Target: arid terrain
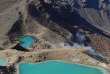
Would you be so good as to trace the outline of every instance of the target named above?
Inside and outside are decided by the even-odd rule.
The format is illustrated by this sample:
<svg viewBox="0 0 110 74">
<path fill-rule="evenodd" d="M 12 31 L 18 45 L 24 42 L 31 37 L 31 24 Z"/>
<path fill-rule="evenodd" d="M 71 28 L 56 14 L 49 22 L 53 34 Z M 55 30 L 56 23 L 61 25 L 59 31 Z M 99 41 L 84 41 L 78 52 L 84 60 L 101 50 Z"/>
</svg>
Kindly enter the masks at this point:
<svg viewBox="0 0 110 74">
<path fill-rule="evenodd" d="M 1 73 L 3 70 L 3 74 L 13 74 L 17 72 L 17 68 L 14 73 L 10 72 L 10 68 L 9 67 L 13 65 L 15 66 L 20 62 L 25 61 L 34 63 L 39 62 L 41 62 L 49 60 L 59 60 L 89 65 L 97 66 L 110 70 L 110 41 L 110 1 L 108 0 L 0 0 L 0 59 L 4 59 L 7 63 L 7 67 L 0 67 Z M 13 48 L 15 47 L 20 43 L 15 40 L 18 38 L 25 36 L 32 36 L 36 38 L 36 40 L 31 48 L 26 48 L 28 51 L 21 51 L 22 49 Z M 95 53 L 96 54 L 91 54 L 91 50 Z"/>
</svg>

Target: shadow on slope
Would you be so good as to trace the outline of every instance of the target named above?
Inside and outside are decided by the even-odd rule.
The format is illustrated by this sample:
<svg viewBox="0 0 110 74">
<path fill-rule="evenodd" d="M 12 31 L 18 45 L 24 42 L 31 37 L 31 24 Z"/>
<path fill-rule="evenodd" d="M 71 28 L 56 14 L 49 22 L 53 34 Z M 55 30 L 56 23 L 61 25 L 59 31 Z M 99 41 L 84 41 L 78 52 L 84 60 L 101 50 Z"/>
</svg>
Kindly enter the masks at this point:
<svg viewBox="0 0 110 74">
<path fill-rule="evenodd" d="M 16 46 L 11 49 L 15 49 L 21 51 L 29 51 L 27 49 L 21 46 L 19 45 L 21 44 L 17 44 Z"/>
<path fill-rule="evenodd" d="M 99 8 L 98 4 L 99 6 L 99 0 L 87 0 L 86 2 L 87 6 L 86 4 L 85 8 L 93 8 L 98 10 Z"/>
<path fill-rule="evenodd" d="M 28 9 L 29 15 L 30 15 L 35 18 L 36 18 L 37 22 L 38 21 L 44 26 L 55 32 L 59 31 L 58 30 L 55 24 L 52 24 L 55 23 L 61 27 L 62 27 L 67 30 L 74 34 L 77 32 L 77 28 L 76 30 L 73 26 L 76 26 L 74 25 L 78 26 L 78 27 L 90 32 L 91 33 L 97 33 L 104 36 L 108 38 L 110 38 L 110 36 L 106 34 L 101 30 L 97 28 L 91 24 L 87 22 L 84 18 L 81 17 L 75 9 L 73 10 L 72 10 L 73 8 L 72 7 L 68 5 L 64 6 L 60 6 L 54 3 L 46 4 L 48 3 L 42 2 L 41 1 L 42 6 L 38 8 L 36 6 L 35 7 L 33 3 L 30 4 Z M 45 13 L 49 14 L 50 16 L 47 20 Z M 53 6 L 56 6 L 60 8 L 53 8 Z M 49 21 L 50 19 L 53 23 L 50 23 Z"/>
<path fill-rule="evenodd" d="M 23 18 L 20 12 L 19 11 L 19 16 L 20 14 L 19 18 L 13 25 L 7 34 L 7 35 L 9 38 L 12 43 L 16 37 L 17 38 L 24 35 L 25 34 L 25 30 L 22 18 Z"/>
</svg>

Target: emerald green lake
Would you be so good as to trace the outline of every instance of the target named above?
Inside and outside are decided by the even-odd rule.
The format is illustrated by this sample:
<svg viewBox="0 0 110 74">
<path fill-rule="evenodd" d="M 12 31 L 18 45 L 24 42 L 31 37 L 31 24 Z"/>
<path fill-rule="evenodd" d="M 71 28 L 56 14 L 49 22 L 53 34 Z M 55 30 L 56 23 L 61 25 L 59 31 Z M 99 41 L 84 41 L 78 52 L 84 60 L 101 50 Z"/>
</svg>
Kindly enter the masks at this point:
<svg viewBox="0 0 110 74">
<path fill-rule="evenodd" d="M 0 59 L 0 66 L 5 66 L 6 64 L 6 62 L 4 60 Z"/>
<path fill-rule="evenodd" d="M 20 44 L 20 46 L 25 47 L 32 47 L 32 45 L 35 41 L 36 39 L 33 37 L 29 36 L 26 36 L 22 37 L 16 40 L 23 42 L 24 43 Z"/>
<path fill-rule="evenodd" d="M 19 65 L 19 74 L 104 74 L 103 69 L 97 67 L 89 66 L 82 65 L 70 63 L 59 61 L 48 61 L 46 62 L 35 64 L 25 62 L 20 64 Z"/>
</svg>

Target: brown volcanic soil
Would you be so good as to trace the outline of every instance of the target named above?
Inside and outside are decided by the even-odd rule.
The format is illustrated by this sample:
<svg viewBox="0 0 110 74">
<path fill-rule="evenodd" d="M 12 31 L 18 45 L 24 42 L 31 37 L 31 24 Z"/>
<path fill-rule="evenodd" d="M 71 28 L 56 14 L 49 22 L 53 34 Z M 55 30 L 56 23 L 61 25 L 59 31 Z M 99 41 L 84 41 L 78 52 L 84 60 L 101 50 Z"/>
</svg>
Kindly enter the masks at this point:
<svg viewBox="0 0 110 74">
<path fill-rule="evenodd" d="M 0 0 L 0 13 L 4 11 L 8 8 L 9 8 L 15 4 L 21 1 L 19 0 Z"/>
<path fill-rule="evenodd" d="M 100 17 L 97 9 L 93 7 L 90 8 L 90 10 L 88 6 L 87 9 L 80 9 L 78 10 L 74 8 L 76 7 L 71 7 L 69 12 L 69 8 L 68 4 L 66 7 L 65 2 L 64 3 L 59 1 L 59 3 L 57 0 L 55 1 L 54 2 L 54 3 L 46 1 L 47 3 L 44 2 L 44 5 L 42 1 L 41 6 L 42 7 L 36 6 L 39 7 L 35 9 L 35 12 L 40 14 L 38 15 L 42 15 L 43 16 L 37 16 L 37 15 L 35 16 L 31 14 L 28 15 L 30 15 L 35 18 L 36 18 L 37 21 L 41 23 L 40 24 L 53 31 L 58 34 L 59 34 L 65 38 L 67 35 L 65 30 L 66 30 L 72 33 L 75 33 L 76 29 L 72 26 L 76 25 L 77 26 L 85 32 L 89 32 L 89 34 L 86 34 L 90 41 L 86 44 L 92 47 L 93 49 L 99 53 L 100 53 L 106 57 L 109 62 L 110 62 L 109 58 L 110 52 L 109 54 L 110 48 L 109 43 L 110 45 L 109 27 L 108 22 L 104 23 L 106 21 L 104 20 L 102 22 L 102 18 L 104 19 L 107 18 L 105 15 L 104 17 L 105 14 L 106 13 L 102 14 L 101 12 L 101 16 L 103 16 L 103 17 Z M 33 13 L 30 11 L 34 11 L 30 9 L 29 13 Z M 42 14 L 38 13 L 43 11 L 44 13 L 40 13 Z M 46 17 L 47 16 L 44 14 L 48 14 L 48 17 Z M 103 10 L 102 8 L 103 12 L 105 12 L 104 8 Z M 42 21 L 44 20 L 41 20 L 41 19 L 44 19 L 46 20 Z M 40 8 L 41 8 L 41 10 L 37 9 Z M 40 19 L 39 20 L 39 17 L 42 18 Z M 56 5 L 53 4 L 56 3 Z M 45 17 L 47 18 L 45 19 L 44 16 Z M 84 11 L 85 13 L 82 12 Z M 91 1 L 93 0 L 89 0 Z M 85 14 L 86 12 L 86 16 Z M 107 20 L 109 20 L 108 18 Z M 103 27 L 104 25 L 104 29 Z M 99 4 L 100 6 L 100 3 Z M 64 7 L 66 8 L 63 8 Z M 94 9 L 91 9 L 92 8 Z M 48 21 L 49 20 L 51 20 L 49 21 Z"/>
<path fill-rule="evenodd" d="M 98 34 L 87 34 L 87 36 L 90 40 L 90 43 L 87 44 L 90 46 L 96 51 L 102 54 L 106 57 L 109 62 L 110 62 L 110 57 L 109 59 L 110 53 L 110 39 Z"/>
<path fill-rule="evenodd" d="M 70 32 L 74 33 L 76 30 L 77 29 L 73 28 L 73 25 L 77 25 L 78 26 L 84 30 L 87 31 L 84 29 L 87 28 L 92 29 L 93 32 L 94 30 L 94 33 L 89 34 L 87 35 L 91 42 L 87 44 L 94 48 L 94 50 L 95 50 L 105 55 L 104 53 L 108 53 L 109 49 L 109 38 L 105 37 L 103 31 L 99 29 L 95 28 L 95 26 L 88 24 L 88 20 L 84 20 L 82 17 L 84 16 L 79 16 L 82 14 L 78 14 L 77 9 L 75 9 L 75 6 L 71 8 L 70 9 L 72 9 L 72 13 L 68 10 L 69 8 L 68 3 L 55 1 L 55 4 L 48 0 L 48 1 L 33 0 L 33 4 L 31 1 L 31 3 L 24 0 L 25 1 L 13 0 L 1 0 L 1 2 L 0 2 L 2 5 L 0 9 L 8 8 L 2 12 L 5 12 L 1 14 L 0 15 L 2 16 L 0 19 L 0 47 L 5 48 L 10 45 L 12 44 L 9 42 L 14 40 L 14 39 L 29 33 L 32 34 L 32 33 L 37 35 L 39 39 L 43 39 L 45 40 L 53 43 L 66 42 L 67 39 L 66 38 L 69 33 Z M 6 6 L 7 3 L 9 3 L 10 4 Z M 95 33 L 96 31 L 97 35 L 95 35 Z M 10 20 L 8 19 L 5 18 L 10 18 Z M 87 15 L 88 16 L 89 16 L 88 12 Z M 94 9 L 93 12 L 95 13 Z M 18 4 L 15 3 L 18 2 Z M 86 27 L 84 28 L 82 26 Z M 99 33 L 100 31 L 101 33 L 101 34 Z M 84 9 L 80 10 L 81 11 Z M 90 11 L 92 14 L 91 10 Z M 85 16 L 84 18 L 86 19 Z M 9 8 L 7 7 L 11 7 Z M 108 55 L 110 54 L 106 54 Z M 66 8 L 63 8 L 64 7 Z M 75 19 L 72 19 L 73 18 Z"/>
<path fill-rule="evenodd" d="M 15 39 L 25 35 L 29 35 L 34 34 L 36 38 L 40 41 L 40 40 L 44 39 L 44 41 L 50 42 L 54 44 L 54 43 L 67 42 L 67 36 L 71 33 L 75 34 L 77 30 L 77 29 L 72 26 L 77 26 L 84 31 L 89 39 L 89 42 L 85 43 L 90 46 L 96 51 L 99 53 L 103 54 L 107 59 L 110 62 L 110 39 L 109 33 L 110 29 L 109 30 L 110 25 L 109 16 L 109 4 L 105 2 L 107 1 L 110 2 L 110 1 L 106 0 L 103 1 L 99 0 L 100 1 L 97 5 L 97 0 L 95 6 L 96 4 L 95 8 L 93 5 L 92 8 L 90 3 L 95 3 L 94 2 L 93 0 L 73 0 L 73 2 L 72 2 L 69 0 L 70 5 L 63 0 L 63 2 L 58 0 L 53 0 L 53 2 L 50 0 L 32 0 L 33 2 L 26 0 L 1 0 L 0 3 L 0 47 L 5 49 L 6 48 L 13 44 L 12 41 L 13 43 Z M 36 50 L 41 48 L 42 50 L 43 48 L 43 47 L 39 45 L 35 43 L 35 46 Z M 98 8 L 97 10 L 97 7 L 101 5 L 102 3 L 102 8 Z M 42 42 L 37 42 L 40 43 L 41 43 L 41 45 L 45 46 L 45 43 L 42 44 Z M 75 3 L 79 3 L 78 6 L 73 4 Z M 39 46 L 37 47 L 36 47 L 37 45 Z M 52 52 L 48 53 L 51 54 L 51 53 Z M 89 3 L 87 2 L 90 1 Z"/>
</svg>

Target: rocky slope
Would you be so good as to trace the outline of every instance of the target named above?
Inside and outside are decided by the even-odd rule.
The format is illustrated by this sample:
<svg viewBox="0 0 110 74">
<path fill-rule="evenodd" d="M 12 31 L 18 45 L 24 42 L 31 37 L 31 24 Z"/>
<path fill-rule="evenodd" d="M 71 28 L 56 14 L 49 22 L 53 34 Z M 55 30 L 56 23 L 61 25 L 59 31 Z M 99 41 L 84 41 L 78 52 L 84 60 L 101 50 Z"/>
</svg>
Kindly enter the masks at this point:
<svg viewBox="0 0 110 74">
<path fill-rule="evenodd" d="M 34 2 L 29 5 L 29 10 L 28 8 L 29 15 L 33 17 L 44 26 L 57 33 L 61 35 L 66 39 L 67 33 L 66 31 L 68 31 L 74 34 L 75 36 L 78 29 L 82 31 L 83 32 L 85 32 L 87 36 L 87 40 L 86 44 L 90 46 L 95 50 L 98 52 L 99 52 L 105 56 L 109 56 L 110 48 L 109 44 L 110 42 L 109 37 L 110 39 L 109 32 L 109 26 L 110 28 L 109 21 L 109 1 L 105 0 L 102 1 L 100 0 L 95 1 L 91 0 L 58 0 L 45 0 L 40 1 L 40 8 L 39 5 L 37 7 L 36 0 L 33 0 L 36 2 Z M 65 30 L 67 30 L 65 31 L 63 31 L 62 28 Z M 59 27 L 63 27 L 61 28 L 59 30 Z M 108 59 L 109 62 L 109 58 L 107 57 Z M 36 6 L 36 8 L 33 7 Z M 51 24 L 50 22 L 51 20 Z M 64 33 L 61 33 L 62 32 Z"/>
<path fill-rule="evenodd" d="M 86 44 L 92 47 L 93 49 L 102 54 L 107 58 L 109 62 L 109 58 L 107 57 L 109 54 L 110 50 L 109 42 L 110 43 L 109 37 L 110 39 L 109 32 L 109 19 L 109 1 L 105 0 L 102 1 L 100 0 L 95 1 L 91 0 L 57 0 L 45 0 L 37 1 L 39 0 L 34 0 L 29 4 L 28 13 L 30 17 L 36 19 L 40 24 L 53 31 L 62 36 L 68 41 L 66 37 L 67 37 L 68 33 L 68 31 L 74 35 L 75 37 L 77 30 L 81 30 L 83 33 L 84 31 L 87 36 L 87 39 Z M 75 38 L 74 41 L 76 41 L 77 42 Z"/>
<path fill-rule="evenodd" d="M 77 35 L 78 30 L 80 30 L 82 35 L 83 34 L 86 35 L 86 41 L 84 40 L 83 44 L 85 44 L 85 46 L 91 46 L 96 52 L 100 53 L 106 57 L 107 61 L 107 63 L 110 63 L 109 53 L 110 51 L 110 28 L 110 17 L 109 13 L 110 7 L 110 1 L 108 0 L 1 0 L 0 3 L 1 4 L 0 9 L 0 45 L 1 49 L 9 47 L 10 45 L 14 43 L 15 39 L 25 35 L 34 34 L 38 40 L 43 39 L 48 42 L 55 44 L 63 42 L 64 43 L 69 43 L 72 47 L 72 43 L 79 43 L 80 46 L 80 40 L 76 40 L 78 39 L 76 35 Z M 72 36 L 75 37 L 71 40 L 67 39 L 69 38 L 67 37 L 70 33 L 74 35 Z"/>
</svg>

